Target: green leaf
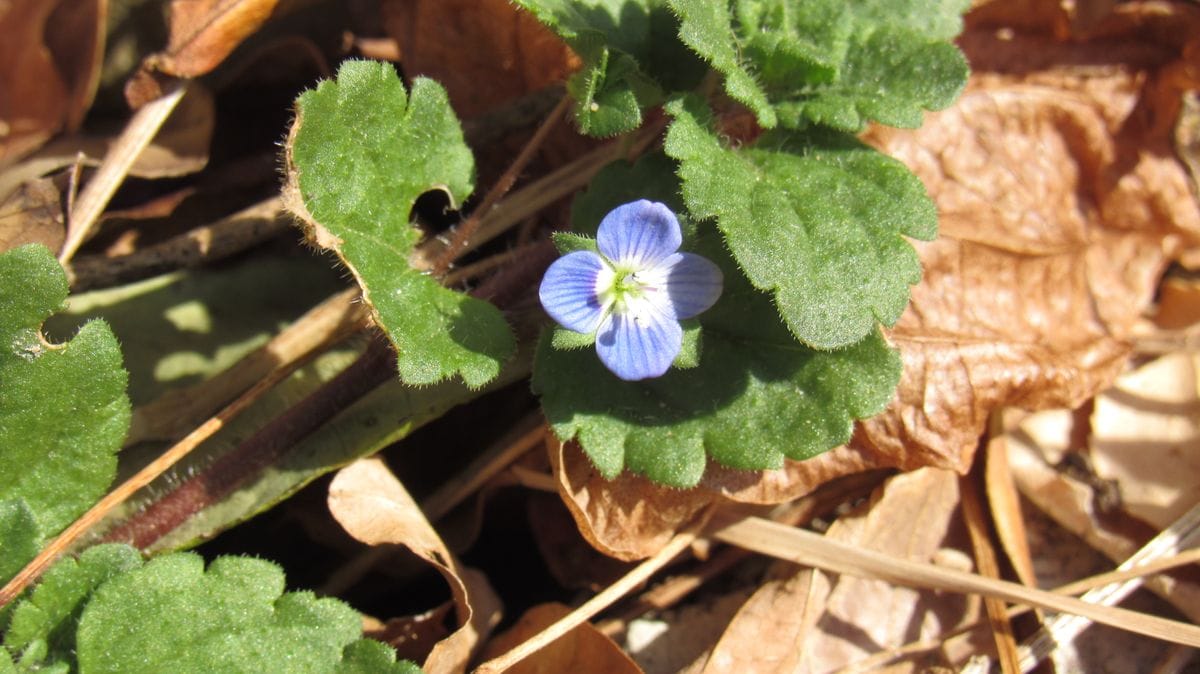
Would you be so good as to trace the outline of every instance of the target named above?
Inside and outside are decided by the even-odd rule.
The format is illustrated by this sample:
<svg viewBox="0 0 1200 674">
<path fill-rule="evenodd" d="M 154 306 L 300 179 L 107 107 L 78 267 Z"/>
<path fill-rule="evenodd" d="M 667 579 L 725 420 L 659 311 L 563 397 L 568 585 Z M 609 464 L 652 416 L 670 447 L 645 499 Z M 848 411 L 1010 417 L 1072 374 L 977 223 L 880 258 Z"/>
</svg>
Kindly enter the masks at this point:
<svg viewBox="0 0 1200 674">
<path fill-rule="evenodd" d="M 64 558 L 51 567 L 29 595 L 15 603 L 10 624 L 4 636 L 4 645 L 11 653 L 20 654 L 23 668 L 35 667 L 40 671 L 54 667 L 69 667 L 75 660 L 77 624 L 84 605 L 98 586 L 123 572 L 142 566 L 142 557 L 128 545 L 110 544 L 89 548 L 78 559 Z"/>
<path fill-rule="evenodd" d="M 32 511 L 23 499 L 0 500 L 0 586 L 5 583 L 24 567 L 39 551 L 43 536 Z"/>
<path fill-rule="evenodd" d="M 667 107 L 674 120 L 667 135 L 666 152 L 680 161 L 684 200 L 694 217 L 714 217 L 737 261 L 756 288 L 773 292 L 779 312 L 795 337 L 820 350 L 849 346 L 876 332 L 876 324 L 893 325 L 907 305 L 910 285 L 920 281 L 921 269 L 916 253 L 903 236 L 927 240 L 936 236 L 936 209 L 918 178 L 899 162 L 881 154 L 848 135 L 830 131 L 784 132 L 764 135 L 754 146 L 737 150 L 724 147 L 707 126 L 707 111 L 694 99 L 673 102 Z"/>
<path fill-rule="evenodd" d="M 561 256 L 571 252 L 580 251 L 585 251 L 598 252 L 598 246 L 595 238 L 581 235 L 570 232 L 555 232 L 552 236 L 552 240 Z"/>
<path fill-rule="evenodd" d="M 219 557 L 205 571 L 203 558 L 192 553 L 177 553 L 153 559 L 145 565 L 112 578 L 98 587 L 82 612 L 76 637 L 79 670 L 91 673 L 111 672 L 125 674 L 168 672 L 190 673 L 282 671 L 293 672 L 363 671 L 367 664 L 380 661 L 370 645 L 344 650 L 361 639 L 361 617 L 348 606 L 336 599 L 319 599 L 309 592 L 284 593 L 284 573 L 274 564 L 253 558 Z M 393 666 L 369 671 L 406 671 Z"/>
<path fill-rule="evenodd" d="M 422 674 L 422 669 L 414 663 L 407 660 L 397 661 L 395 651 L 383 643 L 367 639 L 360 639 L 346 647 L 343 654 L 344 659 L 335 670 L 337 674 Z"/>
<path fill-rule="evenodd" d="M 563 350 L 575 350 L 593 347 L 595 343 L 596 335 L 593 333 L 581 333 L 566 329 L 556 325 L 552 330 L 551 341 L 552 348 Z"/>
<path fill-rule="evenodd" d="M 961 30 L 961 14 L 970 4 L 964 0 L 863 0 L 852 3 L 836 0 L 668 0 L 681 19 L 680 38 L 724 75 L 728 94 L 751 109 L 763 127 L 801 128 L 813 123 L 851 132 L 860 131 L 870 120 L 911 129 L 920 125 L 923 111 L 948 107 L 966 83 L 967 67 L 964 57 L 949 41 Z"/>
<path fill-rule="evenodd" d="M 575 116 L 582 131 L 588 135 L 605 137 L 633 130 L 641 124 L 643 108 L 662 103 L 664 91 L 693 88 L 707 68 L 676 38 L 678 22 L 663 0 L 516 0 L 517 4 L 530 12 L 567 42 L 583 61 L 583 66 L 568 82 L 568 91 L 576 101 Z"/>
<path fill-rule="evenodd" d="M 768 297 L 746 283 L 714 235 L 699 240 L 697 250 L 720 265 L 725 275 L 725 291 L 716 306 L 700 316 L 705 343 L 696 368 L 671 370 L 661 378 L 625 383 L 606 370 L 592 350 L 561 351 L 550 346 L 549 331 L 544 333 L 536 356 L 533 385 L 541 397 L 544 412 L 559 438 L 577 438 L 602 475 L 610 479 L 626 469 L 674 487 L 691 487 L 701 479 L 708 457 L 733 468 L 749 470 L 780 468 L 785 457 L 806 459 L 849 440 L 854 420 L 872 415 L 885 408 L 900 377 L 900 359 L 876 332 L 846 349 L 818 352 L 797 344 L 781 323 Z"/>
<path fill-rule="evenodd" d="M 8 503 L 2 527 L 16 539 L 0 538 L 6 567 L 29 560 L 7 550 L 28 550 L 30 513 L 42 535 L 54 535 L 90 507 L 113 481 L 117 453 L 128 427 L 131 409 L 125 391 L 127 379 L 117 341 L 107 325 L 99 321 L 87 322 L 67 344 L 53 345 L 43 340 L 39 326 L 64 304 L 68 291 L 66 275 L 51 253 L 39 244 L 17 248 L 0 255 L 0 287 L 6 292 L 0 304 L 0 503 Z M 13 515 L 12 502 L 23 502 L 29 513 Z"/>
<path fill-rule="evenodd" d="M 416 78 L 409 97 L 391 65 L 361 61 L 344 62 L 337 78 L 301 95 L 297 102 L 299 114 L 290 154 L 301 194 L 319 242 L 334 249 L 357 278 L 380 323 L 397 349 L 399 376 L 410 384 L 430 384 L 458 374 L 468 386 L 478 387 L 495 378 L 515 347 L 513 336 L 499 310 L 488 303 L 442 287 L 434 279 L 411 268 L 407 261 L 421 234 L 409 224 L 409 214 L 417 196 L 433 188 L 445 190 L 454 201 L 468 196 L 472 189 L 473 160 L 443 89 L 430 79 Z"/>
<path fill-rule="evenodd" d="M 712 230 L 697 236 L 689 233 L 684 246 L 718 263 L 725 277 L 725 289 L 717 304 L 699 317 L 704 345 L 699 350 L 700 331 L 685 321 L 685 348 L 677 365 L 661 378 L 625 383 L 604 368 L 593 349 L 563 350 L 558 329 L 544 331 L 535 358 L 533 385 L 556 435 L 565 440 L 576 437 L 603 476 L 613 478 L 625 468 L 677 488 L 692 486 L 700 479 L 709 458 L 731 467 L 750 470 L 780 467 L 785 457 L 805 459 L 849 440 L 854 420 L 879 413 L 890 400 L 902 370 L 899 358 L 875 330 L 857 343 L 836 351 L 816 351 L 798 344 L 780 320 L 769 296 L 751 287 Z M 572 207 L 576 230 L 592 233 L 604 213 L 636 197 L 657 200 L 677 208 L 679 187 L 673 160 L 652 154 L 632 166 L 618 162 L 603 169 Z M 683 370 L 690 357 L 696 366 Z M 681 222 L 691 221 L 680 212 Z"/>
</svg>

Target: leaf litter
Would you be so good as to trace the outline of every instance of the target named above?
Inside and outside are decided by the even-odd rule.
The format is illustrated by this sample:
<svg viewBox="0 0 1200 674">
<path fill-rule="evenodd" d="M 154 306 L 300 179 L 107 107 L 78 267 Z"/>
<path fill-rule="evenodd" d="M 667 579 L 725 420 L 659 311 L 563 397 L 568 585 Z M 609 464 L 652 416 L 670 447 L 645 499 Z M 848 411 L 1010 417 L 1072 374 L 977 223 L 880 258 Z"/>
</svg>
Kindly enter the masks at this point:
<svg viewBox="0 0 1200 674">
<path fill-rule="evenodd" d="M 967 471 L 996 414 L 1004 419 L 987 452 L 1007 454 L 1008 463 L 988 457 L 988 490 L 999 543 L 1024 583 L 1048 559 L 1068 557 L 1083 543 L 1120 562 L 1196 503 L 1195 355 L 1181 348 L 1153 361 L 1135 358 L 1165 270 L 1174 263 L 1195 267 L 1200 221 L 1193 178 L 1174 152 L 1179 93 L 1195 82 L 1198 14 L 1191 6 L 1131 2 L 1100 18 L 1037 2 L 1018 10 L 987 3 L 967 17 L 968 31 L 958 42 L 975 71 L 965 95 L 950 110 L 929 114 L 916 132 L 870 128 L 863 138 L 916 171 L 938 206 L 942 232 L 937 240 L 916 246 L 925 272 L 908 309 L 887 336 L 905 361 L 904 379 L 887 412 L 860 424 L 849 444 L 809 461 L 787 461 L 779 471 L 738 472 L 709 463 L 697 488 L 673 490 L 627 474 L 605 481 L 572 443 L 549 445 L 550 475 L 510 481 L 558 491 L 585 541 L 610 556 L 633 561 L 651 556 L 711 508 L 757 508 L 794 501 L 843 476 L 866 474 L 878 485 L 869 498 L 822 510 L 828 537 L 955 568 L 973 568 L 958 522 L 957 472 Z M 928 639 L 978 619 L 981 608 L 970 596 L 913 590 L 779 563 L 744 571 L 740 587 L 706 587 L 707 598 L 746 595 L 741 608 L 688 671 L 833 671 L 915 640 Z M 567 49 L 504 2 L 461 8 L 476 32 L 504 27 L 483 56 L 445 49 L 446 42 L 426 39 L 448 9 L 433 3 L 385 3 L 386 31 L 395 35 L 406 66 L 442 77 L 460 116 L 480 115 L 565 76 L 578 64 Z M 456 630 L 431 650 L 426 671 L 461 671 L 488 638 L 489 623 L 498 613 L 487 590 L 486 574 L 463 569 L 398 481 L 378 462 L 358 462 L 328 484 L 330 509 L 350 533 L 369 545 L 404 544 L 439 570 L 452 590 Z M 170 43 L 145 60 L 138 82 L 166 76 L 192 78 L 210 71 L 273 15 L 275 2 L 173 3 Z M 52 94 L 28 134 L 5 143 L 5 157 L 28 155 L 62 129 L 76 129 L 100 65 L 76 57 L 76 80 Z M 609 642 L 585 624 L 524 665 L 534 672 L 571 662 L 612 671 L 640 671 Z M 1060 527 L 1084 539 L 1030 553 L 1018 528 L 1022 508 L 1042 510 Z M 984 631 L 924 652 L 918 664 L 956 665 L 993 647 Z M 1148 584 L 1193 620 L 1199 601 L 1194 578 L 1158 576 Z M 565 613 L 526 598 L 514 604 L 531 608 L 507 637 L 516 643 Z M 203 119 L 182 128 L 207 145 Z M 1001 496 L 1010 475 L 1023 500 Z M 1052 410 L 1014 421 L 1011 409 Z M 705 548 L 694 546 L 692 564 L 705 565 Z M 572 644 L 599 649 L 582 661 Z M 427 625 L 449 616 L 444 608 L 422 619 Z M 879 483 L 886 469 L 910 471 Z M 132 86 L 131 97 L 153 97 Z M 1169 325 L 1186 330 L 1192 320 Z"/>
</svg>

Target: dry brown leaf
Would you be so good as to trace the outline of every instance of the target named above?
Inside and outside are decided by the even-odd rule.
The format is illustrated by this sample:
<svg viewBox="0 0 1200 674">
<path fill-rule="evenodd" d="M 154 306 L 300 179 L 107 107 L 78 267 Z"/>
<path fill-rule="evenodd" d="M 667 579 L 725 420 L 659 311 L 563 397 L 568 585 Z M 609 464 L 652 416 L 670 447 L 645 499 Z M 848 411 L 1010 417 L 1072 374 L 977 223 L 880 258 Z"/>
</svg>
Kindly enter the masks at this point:
<svg viewBox="0 0 1200 674">
<path fill-rule="evenodd" d="M 40 145 L 61 129 L 76 130 L 89 107 L 99 79 L 108 0 L 10 0 L 0 4 L 0 99 L 0 168 L 11 164 Z"/>
<path fill-rule="evenodd" d="M 170 5 L 169 40 L 165 50 L 148 56 L 126 86 L 126 97 L 132 107 L 137 108 L 162 94 L 158 81 L 159 74 L 177 78 L 193 78 L 208 73 L 223 61 L 239 44 L 258 30 L 276 10 L 279 0 L 173 0 Z"/>
<path fill-rule="evenodd" d="M 424 659 L 432 649 L 432 645 L 448 636 L 447 618 L 454 609 L 454 602 L 446 602 L 421 614 L 394 618 L 381 622 L 376 619 L 364 617 L 364 636 L 373 639 L 387 643 L 396 650 L 397 658 L 418 661 Z"/>
<path fill-rule="evenodd" d="M 211 91 L 198 83 L 193 83 L 166 122 L 145 150 L 140 153 L 129 170 L 129 175 L 152 179 L 182 176 L 200 171 L 207 165 L 215 121 L 215 102 Z M 24 182 L 71 166 L 78 162 L 86 166 L 98 166 L 116 142 L 116 137 L 81 134 L 73 134 L 57 138 L 27 157 L 20 163 L 0 173 L 0 199 L 4 199 Z"/>
<path fill-rule="evenodd" d="M 820 601 L 809 603 L 818 576 L 814 570 L 781 563 L 776 566 L 778 577 L 767 580 L 743 605 L 723 633 L 701 669 L 702 674 L 753 672 L 795 672 L 803 656 L 799 646 L 808 632 L 813 629 L 820 614 Z M 821 577 L 822 592 L 828 592 L 828 581 Z M 811 610 L 814 603 L 818 605 L 815 611 Z"/>
<path fill-rule="evenodd" d="M 25 183 L 0 203 L 0 252 L 29 243 L 41 243 L 56 253 L 64 242 L 65 232 L 60 191 L 51 180 L 38 178 Z"/>
<path fill-rule="evenodd" d="M 1164 356 L 1122 376 L 1113 388 L 1096 397 L 1092 421 L 1091 456 L 1096 473 L 1101 479 L 1116 480 L 1124 511 L 1162 530 L 1200 501 L 1200 378 L 1197 373 L 1199 353 L 1181 352 Z"/>
<path fill-rule="evenodd" d="M 473 117 L 520 96 L 565 80 L 568 74 L 578 68 L 579 62 L 567 46 L 530 14 L 520 10 L 508 0 L 386 0 L 380 5 L 384 28 L 399 44 L 406 73 L 411 76 L 420 74 L 434 78 L 445 87 L 455 111 L 462 117 Z"/>
<path fill-rule="evenodd" d="M 557 479 L 558 489 L 584 537 L 599 550 L 618 559 L 632 561 L 649 557 L 662 548 L 684 525 L 690 521 L 714 499 L 709 492 L 697 489 L 681 490 L 668 488 L 636 475 L 624 473 L 615 480 L 605 480 L 597 471 L 576 443 L 561 443 L 548 438 L 548 447 L 552 469 Z"/>
<path fill-rule="evenodd" d="M 629 564 L 602 554 L 580 536 L 578 526 L 569 511 L 557 495 L 549 493 L 532 493 L 525 504 L 531 528 L 536 531 L 535 544 L 550 574 L 560 587 L 598 592 L 625 574 L 633 567 Z"/>
<path fill-rule="evenodd" d="M 1183 167 L 1171 156 L 1168 138 L 1141 124 L 1135 112 L 1147 73 L 1164 66 L 1178 55 L 1130 35 L 1119 41 L 1062 44 L 1043 38 L 977 30 L 960 40 L 976 72 L 955 107 L 928 117 L 920 131 L 871 130 L 869 141 L 909 165 L 923 180 L 939 206 L 940 239 L 917 246 L 925 269 L 924 280 L 912 290 L 912 303 L 890 335 L 904 358 L 904 374 L 894 403 L 884 415 L 863 424 L 863 438 L 903 468 L 933 465 L 965 470 L 990 412 L 1006 405 L 1030 408 L 1075 407 L 1112 381 L 1124 365 L 1131 328 L 1149 304 L 1162 271 L 1200 232 L 1200 212 Z"/>
<path fill-rule="evenodd" d="M 482 574 L 460 566 L 403 486 L 380 459 L 363 459 L 340 470 L 329 487 L 329 508 L 334 517 L 351 536 L 369 545 L 398 544 L 405 546 L 432 565 L 450 585 L 460 628 L 432 647 L 423 664 L 424 671 L 433 674 L 463 672 L 473 652 L 491 630 L 499 616 L 499 602 Z"/>
<path fill-rule="evenodd" d="M 965 597 L 896 587 L 884 582 L 824 574 L 789 564 L 790 571 L 760 588 L 738 613 L 710 655 L 703 672 L 826 672 L 846 666 L 882 649 L 941 633 L 973 617 L 972 603 Z M 836 540 L 914 560 L 929 561 L 936 558 L 945 546 L 958 502 L 958 478 L 949 471 L 927 468 L 892 478 L 874 494 L 869 504 L 855 513 L 838 519 L 826 535 Z"/>
<path fill-rule="evenodd" d="M 556 674 L 570 672 L 602 672 L 606 674 L 640 674 L 643 670 L 611 640 L 589 623 L 585 623 L 568 632 L 561 638 L 527 657 L 507 670 L 508 674 Z M 529 608 L 513 627 L 498 635 L 487 644 L 481 659 L 490 660 L 514 648 L 570 613 L 572 609 L 561 604 L 547 603 Z"/>
<path fill-rule="evenodd" d="M 699 487 L 683 490 L 658 485 L 645 478 L 626 472 L 611 480 L 605 480 L 594 468 L 577 443 L 560 443 L 549 439 L 547 446 L 560 493 L 582 534 L 595 548 L 608 555 L 629 561 L 650 557 L 704 508 L 712 503 L 731 502 L 758 504 L 784 503 L 805 495 L 836 478 L 891 466 L 890 462 L 867 447 L 840 447 L 807 461 L 786 461 L 783 469 L 772 471 L 737 471 L 710 462 Z"/>
</svg>

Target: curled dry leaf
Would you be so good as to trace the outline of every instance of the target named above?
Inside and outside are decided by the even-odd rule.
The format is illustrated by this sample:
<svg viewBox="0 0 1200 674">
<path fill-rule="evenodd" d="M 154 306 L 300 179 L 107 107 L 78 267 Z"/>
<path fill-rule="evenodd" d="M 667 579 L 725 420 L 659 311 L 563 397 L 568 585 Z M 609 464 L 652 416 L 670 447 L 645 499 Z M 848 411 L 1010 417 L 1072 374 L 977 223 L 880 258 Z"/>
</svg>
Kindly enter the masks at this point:
<svg viewBox="0 0 1200 674">
<path fill-rule="evenodd" d="M 556 674 L 562 672 L 603 672 L 607 674 L 640 674 L 643 670 L 611 640 L 588 623 L 583 623 L 549 645 L 530 655 L 507 670 L 508 674 Z M 569 607 L 554 602 L 531 607 L 513 627 L 498 635 L 488 643 L 481 658 L 486 661 L 501 655 L 539 633 L 571 612 Z"/>
<path fill-rule="evenodd" d="M 807 461 L 787 461 L 784 468 L 776 471 L 735 471 L 711 462 L 699 486 L 688 490 L 669 488 L 630 473 L 624 473 L 613 480 L 605 480 L 595 469 L 577 444 L 549 440 L 547 446 L 560 493 L 582 534 L 598 550 L 616 558 L 631 561 L 651 556 L 710 504 L 729 502 L 769 504 L 786 502 L 807 494 L 836 478 L 890 465 L 885 458 L 868 448 L 840 447 Z"/>
<path fill-rule="evenodd" d="M 475 117 L 517 97 L 563 81 L 579 64 L 578 59 L 564 43 L 527 12 L 521 11 L 508 0 L 384 0 L 380 7 L 384 30 L 398 42 L 406 74 L 410 76 L 423 75 L 433 78 L 443 85 L 457 114 L 465 118 Z"/>
<path fill-rule="evenodd" d="M 169 11 L 169 40 L 166 49 L 148 56 L 126 86 L 126 97 L 132 107 L 137 108 L 161 95 L 162 91 L 157 81 L 157 74 L 178 78 L 194 78 L 208 73 L 223 61 L 234 49 L 263 25 L 275 10 L 280 0 L 172 0 Z"/>
<path fill-rule="evenodd" d="M 450 587 L 455 605 L 459 628 L 447 638 L 434 645 L 422 664 L 425 672 L 435 674 L 464 671 L 473 651 L 479 646 L 499 618 L 499 602 L 482 574 L 460 566 L 404 487 L 380 459 L 365 459 L 356 462 L 338 472 L 329 488 L 329 508 L 334 517 L 352 537 L 370 545 L 395 544 L 403 545 L 428 562 L 445 578 Z"/>
<path fill-rule="evenodd" d="M 1074 407 L 1108 385 L 1124 366 L 1132 326 L 1149 304 L 1164 267 L 1200 235 L 1200 209 L 1189 187 L 1187 172 L 1171 155 L 1168 136 L 1143 123 L 1138 109 L 1147 73 L 1170 65 L 1179 54 L 1155 47 L 1138 33 L 1096 42 L 1061 44 L 1043 38 L 976 30 L 960 40 L 975 70 L 966 92 L 952 109 L 929 117 L 920 131 L 872 130 L 869 141 L 904 162 L 922 178 L 938 205 L 942 222 L 939 240 L 918 246 L 925 270 L 924 281 L 913 289 L 911 305 L 890 334 L 904 357 L 904 373 L 894 404 L 882 415 L 863 424 L 863 439 L 903 468 L 933 465 L 965 470 L 990 411 L 1006 406 L 1031 408 Z"/>
<path fill-rule="evenodd" d="M 549 440 L 548 446 L 552 468 L 557 478 L 558 489 L 585 538 L 600 551 L 617 558 L 631 561 L 649 557 L 659 550 L 674 536 L 675 532 L 698 515 L 714 499 L 710 493 L 696 489 L 688 490 L 674 490 L 651 482 L 643 477 L 626 473 L 609 482 L 602 477 L 576 443 L 565 443 Z"/>
<path fill-rule="evenodd" d="M 0 168 L 12 164 L 62 129 L 74 130 L 78 127 L 91 103 L 99 79 L 108 0 L 11 0 L 0 4 L 0 109 Z"/>
<path fill-rule="evenodd" d="M 881 581 L 823 574 L 804 567 L 788 564 L 775 567 L 775 577 L 753 594 L 732 621 L 710 655 L 703 672 L 707 674 L 726 672 L 829 672 L 857 662 L 879 650 L 940 634 L 974 617 L 969 600 L 963 596 L 896 587 Z M 957 477 L 950 471 L 928 468 L 894 477 L 877 490 L 868 504 L 851 515 L 839 518 L 826 534 L 830 538 L 899 557 L 928 562 L 936 558 L 951 536 L 951 524 L 959 502 Z"/>
</svg>

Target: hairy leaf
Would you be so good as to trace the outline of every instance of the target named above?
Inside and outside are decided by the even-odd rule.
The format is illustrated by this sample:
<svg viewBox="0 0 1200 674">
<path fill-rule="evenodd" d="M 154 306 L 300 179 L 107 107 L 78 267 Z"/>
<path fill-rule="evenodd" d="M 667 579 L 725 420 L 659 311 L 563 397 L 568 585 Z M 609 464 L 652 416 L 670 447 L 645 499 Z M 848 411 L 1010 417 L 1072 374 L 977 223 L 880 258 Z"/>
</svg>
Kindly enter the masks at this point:
<svg viewBox="0 0 1200 674">
<path fill-rule="evenodd" d="M 947 42 L 961 30 L 960 14 L 968 4 L 960 0 L 868 0 L 849 4 L 840 0 L 814 0 L 801 3 L 780 0 L 668 0 L 681 19 L 680 37 L 725 76 L 727 93 L 750 108 L 764 127 L 798 128 L 814 123 L 852 132 L 861 130 L 870 120 L 901 127 L 919 127 L 923 110 L 935 110 L 949 105 L 964 85 L 968 68 L 960 52 Z"/>
<path fill-rule="evenodd" d="M 284 574 L 275 564 L 252 558 L 220 557 L 205 569 L 202 557 L 189 553 L 177 553 L 153 559 L 141 567 L 120 574 L 99 586 L 82 612 L 76 637 L 79 670 L 91 672 L 189 672 L 206 673 L 228 671 L 349 672 L 361 671 L 406 672 L 408 666 L 389 661 L 372 646 L 359 646 L 362 619 L 350 607 L 336 599 L 319 599 L 308 592 L 284 592 Z"/>
<path fill-rule="evenodd" d="M 452 291 L 409 266 L 408 259 L 420 235 L 409 223 L 409 214 L 418 195 L 431 189 L 443 189 L 454 199 L 464 199 L 472 190 L 473 160 L 442 88 L 430 79 L 416 79 L 409 97 L 392 66 L 353 60 L 342 65 L 336 81 L 327 81 L 297 99 L 299 115 L 290 150 L 290 160 L 304 205 L 292 205 L 307 221 L 317 243 L 336 251 L 358 280 L 379 321 L 397 349 L 400 377 L 409 384 L 430 384 L 458 374 L 472 388 L 494 379 L 515 348 L 512 335 L 500 312 L 489 303 Z"/>
<path fill-rule="evenodd" d="M 910 285 L 920 281 L 921 269 L 916 253 L 901 235 L 930 240 L 936 235 L 936 211 L 921 182 L 902 165 L 844 134 L 833 132 L 798 134 L 783 132 L 764 136 L 752 147 L 736 150 L 725 147 L 707 127 L 704 107 L 692 98 L 667 106 L 675 119 L 667 136 L 666 151 L 680 162 L 684 201 L 695 218 L 715 217 L 736 260 L 756 287 L 773 292 L 780 313 L 795 337 L 808 345 L 826 350 L 854 344 L 875 331 L 877 323 L 892 325 L 908 303 Z"/>
<path fill-rule="evenodd" d="M 55 564 L 42 578 L 32 593 L 15 604 L 10 622 L 4 636 L 4 645 L 11 653 L 18 654 L 24 667 L 49 668 L 68 666 L 74 662 L 76 645 L 76 630 L 83 607 L 98 586 L 123 572 L 141 566 L 142 560 L 137 551 L 127 545 L 111 544 L 89 548 L 78 559 L 66 558 Z"/>
<path fill-rule="evenodd" d="M 636 382 L 621 381 L 605 369 L 592 349 L 564 350 L 553 348 L 550 330 L 544 334 L 536 357 L 533 384 L 542 397 L 543 410 L 560 439 L 576 437 L 601 473 L 610 479 L 626 468 L 668 485 L 686 487 L 698 483 L 709 457 L 726 466 L 745 470 L 781 467 L 785 458 L 808 458 L 849 440 L 853 421 L 881 411 L 889 400 L 900 374 L 899 358 L 875 331 L 847 348 L 823 353 L 795 343 L 767 296 L 750 285 L 724 250 L 718 237 L 712 232 L 693 239 L 689 247 L 719 264 L 725 276 L 725 292 L 714 307 L 699 317 L 703 342 L 695 368 L 670 370 L 664 377 Z M 604 170 L 576 203 L 577 230 L 589 234 L 597 224 L 593 218 L 628 199 L 630 189 L 641 184 L 645 198 L 676 202 L 670 160 L 652 156 L 631 167 L 618 164 Z"/>
<path fill-rule="evenodd" d="M 576 102 L 575 117 L 582 131 L 592 136 L 608 136 L 632 130 L 642 123 L 642 108 L 662 102 L 664 90 L 692 88 L 706 69 L 677 39 L 678 22 L 663 0 L 586 0 L 579 2 L 564 0 L 516 0 L 517 4 L 526 9 L 565 40 L 583 61 L 583 68 L 568 81 L 568 89 Z"/>
<path fill-rule="evenodd" d="M 345 647 L 343 654 L 343 659 L 334 671 L 338 674 L 420 674 L 423 670 L 413 662 L 406 660 L 397 661 L 395 651 L 384 643 L 370 639 L 360 639 Z"/>
<path fill-rule="evenodd" d="M 38 553 L 43 536 L 33 513 L 23 499 L 9 499 L 0 501 L 0 584 L 7 582 L 30 560 Z"/>
<path fill-rule="evenodd" d="M 92 505 L 111 483 L 116 469 L 116 454 L 128 428 L 130 413 L 120 349 L 108 325 L 99 321 L 87 322 L 66 345 L 47 344 L 39 330 L 43 321 L 62 306 L 67 296 L 67 279 L 62 269 L 46 247 L 29 244 L 0 255 L 0 286 L 5 292 L 0 304 L 0 505 L 6 516 L 0 516 L 4 537 L 0 539 L 4 569 L 29 561 L 17 551 L 29 552 L 31 514 L 41 535 L 54 535 Z"/>
</svg>

